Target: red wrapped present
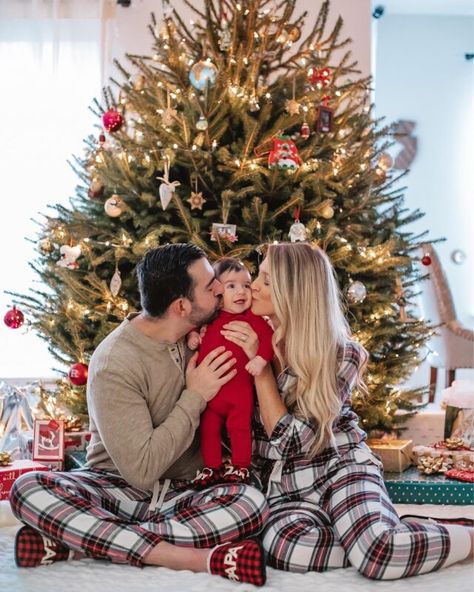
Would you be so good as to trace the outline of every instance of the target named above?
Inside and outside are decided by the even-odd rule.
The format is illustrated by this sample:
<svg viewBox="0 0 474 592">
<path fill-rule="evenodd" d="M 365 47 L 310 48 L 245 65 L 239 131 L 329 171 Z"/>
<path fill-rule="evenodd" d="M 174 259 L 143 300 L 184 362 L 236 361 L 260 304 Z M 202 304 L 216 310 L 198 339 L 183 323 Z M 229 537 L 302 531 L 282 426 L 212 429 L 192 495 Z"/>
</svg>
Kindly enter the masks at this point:
<svg viewBox="0 0 474 592">
<path fill-rule="evenodd" d="M 46 461 L 55 463 L 64 461 L 64 421 L 55 419 L 36 419 L 34 423 L 33 448 L 33 460 Z"/>
<path fill-rule="evenodd" d="M 91 438 L 91 433 L 87 431 L 66 431 L 64 435 L 64 447 L 67 452 L 76 451 L 81 451 L 85 450 Z"/>
<path fill-rule="evenodd" d="M 0 466 L 0 500 L 7 500 L 12 486 L 15 480 L 24 473 L 32 471 L 43 471 L 48 470 L 48 467 L 41 463 L 29 460 L 16 460 L 6 466 Z"/>
<path fill-rule="evenodd" d="M 470 483 L 474 483 L 474 471 L 457 469 L 451 469 L 445 472 L 445 477 L 461 481 L 465 481 Z"/>
</svg>

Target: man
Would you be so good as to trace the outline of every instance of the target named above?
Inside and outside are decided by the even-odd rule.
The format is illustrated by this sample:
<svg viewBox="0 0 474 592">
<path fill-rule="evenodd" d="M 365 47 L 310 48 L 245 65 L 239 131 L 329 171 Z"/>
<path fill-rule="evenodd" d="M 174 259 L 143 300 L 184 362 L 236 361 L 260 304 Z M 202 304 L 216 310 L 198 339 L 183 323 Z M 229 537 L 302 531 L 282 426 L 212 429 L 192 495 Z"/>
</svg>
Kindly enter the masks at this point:
<svg viewBox="0 0 474 592">
<path fill-rule="evenodd" d="M 198 493 L 187 488 L 201 463 L 196 432 L 202 411 L 222 386 L 235 375 L 232 353 L 221 347 L 211 351 L 197 367 L 195 354 L 189 361 L 184 338 L 191 329 L 211 321 L 217 315 L 222 288 L 202 250 L 195 245 L 174 244 L 155 248 L 137 266 L 142 312 L 131 315 L 100 344 L 91 358 L 87 391 L 91 436 L 87 457 L 87 470 L 66 473 L 40 472 L 24 474 L 15 482 L 11 495 L 11 505 L 16 516 L 26 524 L 17 534 L 16 559 L 19 566 L 32 566 L 70 558 L 93 557 L 140 566 L 146 564 L 214 573 L 234 580 L 263 585 L 265 578 L 264 560 L 259 543 L 246 537 L 260 531 L 267 513 L 265 497 L 254 488 L 240 484 L 217 486 Z"/>
</svg>

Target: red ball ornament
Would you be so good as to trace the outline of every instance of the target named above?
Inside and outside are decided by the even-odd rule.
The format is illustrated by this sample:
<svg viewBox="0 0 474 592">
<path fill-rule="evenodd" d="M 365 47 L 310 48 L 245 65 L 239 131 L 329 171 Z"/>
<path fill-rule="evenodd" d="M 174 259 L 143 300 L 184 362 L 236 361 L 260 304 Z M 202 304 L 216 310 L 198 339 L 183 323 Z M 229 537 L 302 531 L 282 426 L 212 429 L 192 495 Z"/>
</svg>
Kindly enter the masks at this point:
<svg viewBox="0 0 474 592">
<path fill-rule="evenodd" d="M 422 257 L 421 261 L 424 266 L 428 266 L 431 265 L 432 261 L 431 257 L 427 254 Z"/>
<path fill-rule="evenodd" d="M 13 306 L 13 308 L 7 312 L 4 316 L 4 322 L 6 326 L 12 329 L 17 329 L 23 325 L 24 321 L 24 315 L 20 310 Z"/>
<path fill-rule="evenodd" d="M 123 119 L 122 115 L 113 109 L 111 109 L 105 113 L 102 118 L 103 124 L 107 132 L 113 132 L 117 131 L 122 127 L 123 123 Z"/>
<path fill-rule="evenodd" d="M 69 379 L 71 383 L 77 386 L 81 386 L 86 384 L 87 380 L 88 372 L 88 365 L 81 363 L 74 363 L 70 368 L 68 375 Z"/>
</svg>

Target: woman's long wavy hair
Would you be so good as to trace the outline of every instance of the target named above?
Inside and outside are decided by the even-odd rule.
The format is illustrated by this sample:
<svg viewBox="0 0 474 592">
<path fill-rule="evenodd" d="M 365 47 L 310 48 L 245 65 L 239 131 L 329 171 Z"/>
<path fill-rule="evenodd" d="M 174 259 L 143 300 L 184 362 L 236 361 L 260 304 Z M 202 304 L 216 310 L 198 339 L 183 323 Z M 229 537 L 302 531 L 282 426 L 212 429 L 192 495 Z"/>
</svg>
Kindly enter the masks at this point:
<svg viewBox="0 0 474 592">
<path fill-rule="evenodd" d="M 337 378 L 338 350 L 345 345 L 350 338 L 350 330 L 342 309 L 340 293 L 334 270 L 326 253 L 318 247 L 313 247 L 306 243 L 284 243 L 268 246 L 268 254 L 271 282 L 271 294 L 276 316 L 280 323 L 274 333 L 273 341 L 275 351 L 283 368 L 289 368 L 296 376 L 296 381 L 285 402 L 295 415 L 314 420 L 319 430 L 309 454 L 313 456 L 334 442 L 333 425 L 341 410 L 341 400 L 337 390 Z"/>
</svg>

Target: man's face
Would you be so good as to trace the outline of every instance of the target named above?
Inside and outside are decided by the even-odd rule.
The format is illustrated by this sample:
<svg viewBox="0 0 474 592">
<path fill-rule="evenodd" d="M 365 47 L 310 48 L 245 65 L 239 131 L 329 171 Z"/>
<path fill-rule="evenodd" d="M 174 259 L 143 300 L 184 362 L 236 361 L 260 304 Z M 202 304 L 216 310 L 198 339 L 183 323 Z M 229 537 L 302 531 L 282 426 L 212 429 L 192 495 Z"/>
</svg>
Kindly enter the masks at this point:
<svg viewBox="0 0 474 592">
<path fill-rule="evenodd" d="M 223 290 L 221 283 L 215 278 L 215 273 L 207 259 L 201 258 L 191 264 L 188 268 L 188 272 L 193 280 L 193 295 L 190 301 L 192 306 L 189 319 L 192 324 L 197 327 L 209 323 L 217 317 L 221 306 L 221 301 Z"/>
</svg>

